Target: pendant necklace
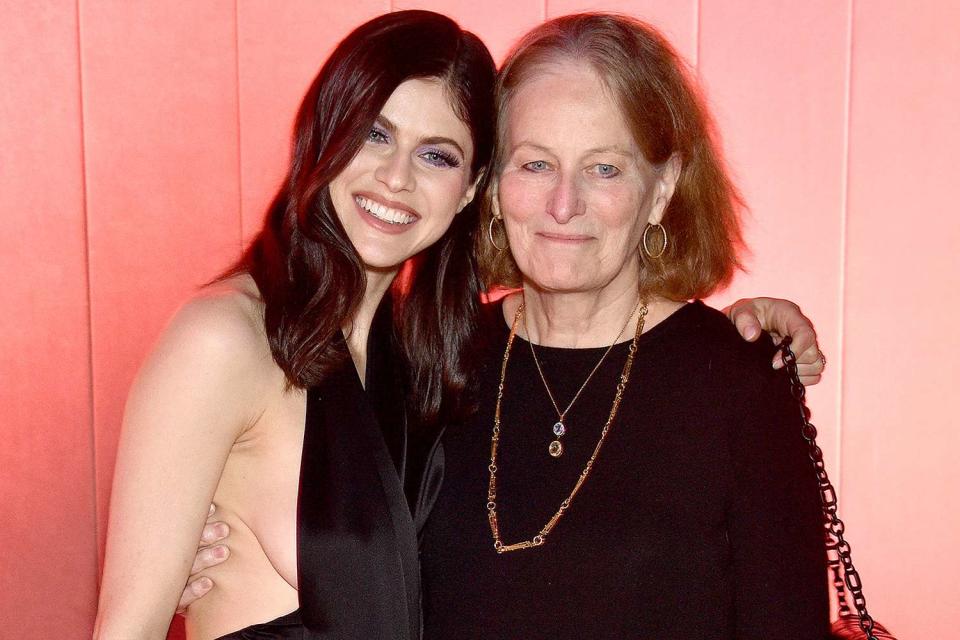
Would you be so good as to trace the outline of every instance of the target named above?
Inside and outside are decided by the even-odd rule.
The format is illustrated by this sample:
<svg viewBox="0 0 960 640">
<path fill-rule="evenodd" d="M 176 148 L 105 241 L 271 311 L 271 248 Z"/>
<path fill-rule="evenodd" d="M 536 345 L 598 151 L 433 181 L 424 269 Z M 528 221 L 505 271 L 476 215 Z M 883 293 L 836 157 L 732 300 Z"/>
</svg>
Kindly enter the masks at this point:
<svg viewBox="0 0 960 640">
<path fill-rule="evenodd" d="M 548 447 L 548 452 L 551 457 L 558 458 L 563 454 L 564 449 L 561 439 L 568 430 L 565 421 L 567 415 L 590 381 L 614 347 L 619 341 L 630 321 L 642 303 L 639 299 L 612 343 L 605 351 L 597 363 L 590 372 L 584 382 L 563 411 L 561 411 L 550 388 L 536 353 L 527 323 L 526 314 L 522 312 L 525 307 L 525 296 L 523 296 L 520 308 L 520 312 L 523 318 L 524 328 L 532 357 L 545 389 L 557 416 L 557 420 L 552 427 L 553 438 Z"/>
<path fill-rule="evenodd" d="M 514 317 L 502 362 L 494 415 L 494 423 L 491 441 L 487 503 L 488 519 L 495 550 L 499 554 L 542 546 L 550 534 L 571 505 L 583 485 L 587 480 L 596 462 L 616 416 L 629 380 L 640 337 L 643 331 L 647 309 L 646 305 L 641 306 L 635 335 L 629 349 L 625 364 L 617 380 L 616 390 L 609 414 L 593 451 L 570 492 L 550 519 L 533 538 L 513 543 L 504 543 L 501 538 L 498 514 L 497 494 L 498 452 L 500 443 L 502 403 L 505 391 L 507 365 L 520 318 L 523 313 L 524 306 L 522 302 Z"/>
</svg>

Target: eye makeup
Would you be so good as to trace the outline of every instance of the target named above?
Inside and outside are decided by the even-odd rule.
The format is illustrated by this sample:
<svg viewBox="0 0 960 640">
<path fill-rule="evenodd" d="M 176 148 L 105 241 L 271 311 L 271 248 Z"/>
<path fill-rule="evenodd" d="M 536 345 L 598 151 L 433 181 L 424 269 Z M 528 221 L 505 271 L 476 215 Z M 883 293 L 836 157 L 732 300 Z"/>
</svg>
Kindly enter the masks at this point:
<svg viewBox="0 0 960 640">
<path fill-rule="evenodd" d="M 462 164 L 461 159 L 455 154 L 440 147 L 430 146 L 422 150 L 418 150 L 417 155 L 430 165 L 441 168 L 459 168 Z M 391 134 L 396 127 L 381 115 L 371 128 L 367 136 L 367 141 L 374 144 L 389 144 L 393 142 Z M 451 144 L 459 150 L 461 146 L 454 141 L 443 137 L 429 137 L 421 140 L 421 144 L 430 145 L 435 145 L 439 143 Z"/>
<path fill-rule="evenodd" d="M 439 167 L 444 167 L 457 168 L 461 166 L 461 160 L 453 154 L 439 148 L 429 148 L 419 154 L 427 163 Z"/>
</svg>

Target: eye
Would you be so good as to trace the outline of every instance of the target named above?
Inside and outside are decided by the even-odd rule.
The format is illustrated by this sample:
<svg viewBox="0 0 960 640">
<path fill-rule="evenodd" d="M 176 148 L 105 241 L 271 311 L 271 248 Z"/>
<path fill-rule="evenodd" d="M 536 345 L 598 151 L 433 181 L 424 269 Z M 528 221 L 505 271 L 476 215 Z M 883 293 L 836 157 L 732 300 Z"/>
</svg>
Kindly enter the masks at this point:
<svg viewBox="0 0 960 640">
<path fill-rule="evenodd" d="M 385 131 L 375 125 L 368 133 L 367 141 L 379 144 L 384 144 L 389 142 L 389 136 Z"/>
<path fill-rule="evenodd" d="M 529 162 L 522 165 L 523 169 L 533 172 L 543 172 L 549 169 L 549 166 L 547 162 L 542 160 L 535 161 Z"/>
<path fill-rule="evenodd" d="M 603 178 L 610 178 L 615 177 L 621 173 L 620 169 L 613 165 L 601 163 L 593 166 L 592 170 L 599 176 Z"/>
<path fill-rule="evenodd" d="M 441 149 L 430 149 L 420 154 L 420 157 L 430 165 L 443 168 L 456 168 L 460 166 L 461 162 L 457 157 Z"/>
</svg>

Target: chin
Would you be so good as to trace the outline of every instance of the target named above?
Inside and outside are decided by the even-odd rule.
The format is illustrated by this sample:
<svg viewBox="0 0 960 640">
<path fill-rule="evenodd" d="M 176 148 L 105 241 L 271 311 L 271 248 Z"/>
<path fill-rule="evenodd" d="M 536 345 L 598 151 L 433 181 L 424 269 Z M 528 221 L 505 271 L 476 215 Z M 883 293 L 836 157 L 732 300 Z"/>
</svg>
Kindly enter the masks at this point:
<svg viewBox="0 0 960 640">
<path fill-rule="evenodd" d="M 364 268 L 381 270 L 394 269 L 400 266 L 406 259 L 410 257 L 410 253 L 403 248 L 399 247 L 391 250 L 391 248 L 382 246 L 366 247 L 362 244 L 358 245 L 354 244 L 355 252 Z"/>
<path fill-rule="evenodd" d="M 554 273 L 548 274 L 543 277 L 524 277 L 524 279 L 530 282 L 539 289 L 556 292 L 576 292 L 585 290 L 591 288 L 589 283 L 583 278 L 583 274 L 578 274 L 566 272 L 562 273 Z"/>
<path fill-rule="evenodd" d="M 350 238 L 356 254 L 364 267 L 370 269 L 384 270 L 395 269 L 401 265 L 416 252 L 416 242 L 412 242 L 406 238 L 384 237 L 373 237 L 363 236 L 358 239 Z"/>
<path fill-rule="evenodd" d="M 359 257 L 364 268 L 368 270 L 384 271 L 397 270 L 410 256 L 406 254 L 400 256 L 386 256 L 380 255 L 366 256 L 362 254 Z"/>
<path fill-rule="evenodd" d="M 544 253 L 528 255 L 517 263 L 524 280 L 533 284 L 538 288 L 553 290 L 563 290 L 568 289 L 579 290 L 597 269 L 593 261 L 578 259 L 568 255 L 548 254 Z"/>
</svg>

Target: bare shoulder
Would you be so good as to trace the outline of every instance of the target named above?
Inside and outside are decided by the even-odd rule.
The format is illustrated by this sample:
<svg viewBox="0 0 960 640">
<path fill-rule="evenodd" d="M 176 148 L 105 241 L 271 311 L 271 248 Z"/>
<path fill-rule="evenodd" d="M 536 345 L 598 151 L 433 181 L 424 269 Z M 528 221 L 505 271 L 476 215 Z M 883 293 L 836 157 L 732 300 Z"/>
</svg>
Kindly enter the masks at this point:
<svg viewBox="0 0 960 640">
<path fill-rule="evenodd" d="M 185 350 L 212 364 L 223 359 L 234 367 L 248 365 L 255 365 L 270 354 L 262 318 L 262 305 L 248 276 L 238 276 L 233 278 L 207 286 L 178 310 L 166 330 L 161 344 L 175 350 Z"/>
<path fill-rule="evenodd" d="M 201 397 L 207 402 L 222 401 L 245 417 L 254 418 L 262 408 L 255 406 L 265 391 L 276 387 L 283 374 L 272 359 L 262 320 L 262 305 L 252 280 L 247 276 L 237 276 L 204 288 L 176 312 L 141 371 L 134 389 L 149 390 L 152 395 L 168 388 L 182 402 L 193 396 Z"/>
</svg>

